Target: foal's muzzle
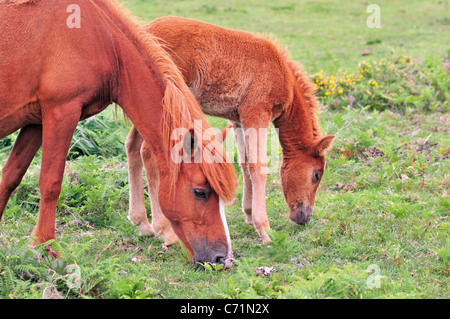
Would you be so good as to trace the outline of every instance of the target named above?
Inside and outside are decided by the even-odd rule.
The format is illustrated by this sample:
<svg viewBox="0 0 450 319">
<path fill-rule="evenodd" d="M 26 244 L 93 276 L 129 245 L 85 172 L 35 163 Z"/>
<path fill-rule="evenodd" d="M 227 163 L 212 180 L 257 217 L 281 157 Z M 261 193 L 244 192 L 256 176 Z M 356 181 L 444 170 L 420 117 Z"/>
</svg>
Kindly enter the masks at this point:
<svg viewBox="0 0 450 319">
<path fill-rule="evenodd" d="M 298 224 L 303 225 L 307 223 L 310 219 L 313 213 L 313 208 L 309 205 L 300 204 L 298 208 L 297 209 L 290 212 L 290 216 L 289 216 L 292 221 Z"/>
</svg>

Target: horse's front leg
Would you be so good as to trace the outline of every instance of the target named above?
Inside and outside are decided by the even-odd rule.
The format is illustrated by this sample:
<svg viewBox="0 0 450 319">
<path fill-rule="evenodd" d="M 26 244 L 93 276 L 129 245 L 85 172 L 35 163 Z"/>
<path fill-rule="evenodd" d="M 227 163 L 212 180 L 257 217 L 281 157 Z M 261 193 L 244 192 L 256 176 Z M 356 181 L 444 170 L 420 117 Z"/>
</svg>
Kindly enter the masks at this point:
<svg viewBox="0 0 450 319">
<path fill-rule="evenodd" d="M 66 159 L 73 134 L 81 115 L 81 103 L 69 103 L 64 105 L 52 107 L 48 105 L 42 108 L 42 125 L 43 147 L 42 154 L 41 173 L 39 183 L 41 198 L 39 215 L 37 224 L 33 232 L 32 237 L 36 238 L 39 243 L 43 243 L 47 241 L 55 238 L 55 224 L 56 206 L 58 198 L 60 194 Z"/>
<path fill-rule="evenodd" d="M 36 153 L 41 146 L 42 142 L 42 125 L 30 125 L 22 128 L 16 140 L 5 165 L 2 170 L 2 176 L 0 184 L 0 220 L 10 197 L 12 193 L 19 185 L 21 181 Z"/>
</svg>

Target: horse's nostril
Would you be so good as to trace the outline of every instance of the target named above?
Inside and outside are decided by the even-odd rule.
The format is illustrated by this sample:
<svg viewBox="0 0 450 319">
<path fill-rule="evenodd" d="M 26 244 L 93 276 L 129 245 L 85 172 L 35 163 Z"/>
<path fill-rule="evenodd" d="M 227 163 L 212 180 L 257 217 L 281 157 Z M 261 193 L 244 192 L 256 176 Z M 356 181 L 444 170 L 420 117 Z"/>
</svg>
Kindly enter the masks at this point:
<svg viewBox="0 0 450 319">
<path fill-rule="evenodd" d="M 221 256 L 220 256 L 216 258 L 215 263 L 218 264 L 225 264 L 225 262 L 226 258 Z"/>
</svg>

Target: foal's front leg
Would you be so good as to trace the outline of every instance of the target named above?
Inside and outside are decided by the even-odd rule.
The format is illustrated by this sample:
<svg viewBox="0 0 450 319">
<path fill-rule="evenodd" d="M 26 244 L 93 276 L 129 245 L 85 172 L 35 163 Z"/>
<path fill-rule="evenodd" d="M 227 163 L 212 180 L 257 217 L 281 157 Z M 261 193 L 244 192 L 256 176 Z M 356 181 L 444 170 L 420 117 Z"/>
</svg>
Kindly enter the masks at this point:
<svg viewBox="0 0 450 319">
<path fill-rule="evenodd" d="M 254 129 L 257 133 L 257 143 L 250 142 L 251 136 L 246 135 L 246 152 L 248 155 L 247 159 L 248 159 L 247 165 L 252 185 L 252 217 L 253 223 L 261 238 L 264 244 L 270 242 L 271 240 L 267 233 L 270 228 L 266 207 L 265 189 L 267 178 L 267 127 L 261 126 Z"/>
<path fill-rule="evenodd" d="M 126 140 L 126 151 L 128 164 L 129 180 L 129 204 L 128 219 L 138 228 L 140 236 L 153 235 L 154 232 L 149 222 L 147 217 L 144 199 L 143 170 L 143 163 L 141 157 L 141 148 L 144 140 L 134 126 L 133 126 Z"/>
<path fill-rule="evenodd" d="M 249 225 L 253 225 L 252 216 L 252 186 L 247 160 L 246 162 L 245 139 L 244 132 L 242 126 L 238 123 L 233 123 L 234 133 L 238 154 L 239 162 L 243 176 L 243 190 L 242 205 L 242 209 L 245 214 L 246 218 L 246 223 Z"/>
<path fill-rule="evenodd" d="M 178 241 L 178 237 L 173 230 L 170 222 L 163 213 L 159 204 L 159 172 L 156 160 L 154 155 L 145 142 L 141 150 L 142 160 L 144 163 L 147 180 L 148 184 L 148 188 L 151 206 L 152 218 L 151 227 L 154 232 L 162 237 L 164 241 L 164 245 L 167 247 L 174 244 Z"/>
<path fill-rule="evenodd" d="M 41 173 L 39 182 L 41 197 L 39 216 L 37 224 L 33 232 L 32 236 L 36 238 L 39 244 L 55 238 L 55 224 L 56 206 L 58 198 L 60 194 L 66 159 L 73 134 L 81 115 L 81 104 L 77 103 L 70 103 L 65 105 L 52 107 L 48 106 L 42 109 L 42 117 L 43 149 L 42 154 Z"/>
<path fill-rule="evenodd" d="M 150 150 L 146 148 L 142 138 L 134 126 L 128 136 L 126 142 L 126 146 L 129 174 L 129 186 L 130 190 L 129 199 L 129 209 L 128 218 L 133 224 L 137 226 L 140 235 L 161 235 L 164 241 L 164 246 L 169 246 L 175 243 L 178 239 L 166 217 L 163 214 L 159 205 L 158 194 L 158 188 L 159 178 L 157 165 L 153 158 Z M 145 163 L 145 167 L 148 184 L 148 188 L 150 199 L 152 215 L 152 224 L 149 223 L 145 207 L 144 199 L 143 170 L 143 163 Z"/>
<path fill-rule="evenodd" d="M 16 140 L 5 165 L 2 170 L 2 176 L 0 184 L 0 221 L 7 203 L 13 191 L 17 188 L 21 181 L 35 155 L 42 143 L 42 125 L 30 125 L 22 128 Z"/>
<path fill-rule="evenodd" d="M 267 136 L 269 124 L 269 116 L 266 116 L 257 109 L 261 113 L 249 112 L 242 112 L 241 117 L 241 123 L 243 130 L 240 131 L 241 136 L 237 135 L 236 138 L 244 179 L 243 209 L 247 217 L 247 223 L 250 224 L 250 219 L 260 236 L 263 242 L 267 243 L 271 241 L 267 233 L 270 228 L 269 221 L 267 216 L 265 196 L 265 188 L 267 177 Z M 245 144 L 245 151 L 243 155 L 242 145 L 239 144 Z M 242 157 L 245 156 L 245 162 L 242 164 Z M 260 117 L 254 118 L 257 113 Z"/>
</svg>

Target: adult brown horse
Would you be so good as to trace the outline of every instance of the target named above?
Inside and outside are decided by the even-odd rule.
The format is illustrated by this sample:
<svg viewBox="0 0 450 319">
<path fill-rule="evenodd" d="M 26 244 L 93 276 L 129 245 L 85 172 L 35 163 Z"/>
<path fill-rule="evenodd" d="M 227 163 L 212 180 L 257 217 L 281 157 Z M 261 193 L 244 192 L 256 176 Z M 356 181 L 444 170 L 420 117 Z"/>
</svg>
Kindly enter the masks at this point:
<svg viewBox="0 0 450 319">
<path fill-rule="evenodd" d="M 232 253 L 227 227 L 220 201 L 232 199 L 236 184 L 236 177 L 232 164 L 179 164 L 170 160 L 170 153 L 176 140 L 171 139 L 172 130 L 182 127 L 191 128 L 195 120 L 202 122 L 203 130 L 209 127 L 197 102 L 189 90 L 176 66 L 152 35 L 141 31 L 140 26 L 116 0 L 78 0 L 74 6 L 73 1 L 27 0 L 2 0 L 0 7 L 0 139 L 21 129 L 2 174 L 0 189 L 0 219 L 12 192 L 19 184 L 37 150 L 42 146 L 42 163 L 39 184 L 41 196 L 39 218 L 32 236 L 42 243 L 55 238 L 55 225 L 56 203 L 60 193 L 66 157 L 73 134 L 78 122 L 104 110 L 110 103 L 115 102 L 120 105 L 142 135 L 157 164 L 159 180 L 159 203 L 164 214 L 170 221 L 175 232 L 192 254 L 195 262 L 217 262 L 229 267 Z M 207 189 L 211 195 L 206 199 L 198 199 L 195 191 L 199 189 Z M 219 153 L 222 146 L 213 145 Z"/>
<path fill-rule="evenodd" d="M 235 134 L 243 177 L 243 198 L 242 202 L 247 224 L 253 224 L 264 242 L 270 241 L 266 231 L 270 228 L 266 210 L 265 193 L 267 159 L 266 154 L 267 129 L 271 121 L 278 130 L 283 156 L 281 168 L 281 177 L 284 196 L 290 211 L 290 219 L 299 224 L 306 224 L 312 215 L 315 201 L 315 195 L 325 169 L 325 154 L 331 146 L 334 136 L 322 137 L 317 116 L 318 106 L 313 85 L 305 74 L 301 72 L 301 67 L 292 61 L 270 40 L 247 32 L 231 30 L 195 20 L 173 17 L 163 17 L 155 20 L 143 29 L 159 38 L 183 74 L 185 80 L 199 102 L 204 113 L 228 119 L 234 124 Z M 257 136 L 255 145 L 251 144 L 247 131 L 256 132 Z M 129 161 L 140 161 L 139 156 L 129 156 Z M 135 202 L 140 197 L 132 194 L 130 201 Z M 139 178 L 139 171 L 129 176 Z M 143 191 L 136 188 L 131 188 L 132 183 L 130 179 L 130 190 Z"/>
</svg>

